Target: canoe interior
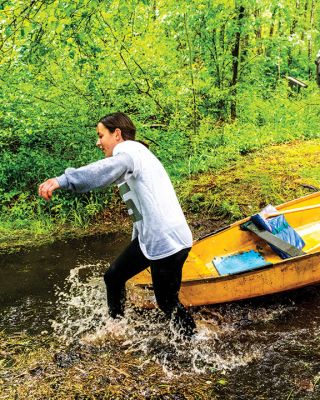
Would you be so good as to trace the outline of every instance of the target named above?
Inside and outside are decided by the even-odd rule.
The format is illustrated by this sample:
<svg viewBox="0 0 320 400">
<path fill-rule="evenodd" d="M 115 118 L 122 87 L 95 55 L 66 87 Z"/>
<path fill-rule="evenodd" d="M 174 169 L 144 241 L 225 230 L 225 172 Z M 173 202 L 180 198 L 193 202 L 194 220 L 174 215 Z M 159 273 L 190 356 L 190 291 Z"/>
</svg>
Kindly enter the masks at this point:
<svg viewBox="0 0 320 400">
<path fill-rule="evenodd" d="M 267 261 L 273 264 L 277 264 L 283 261 L 279 256 L 272 251 L 268 244 L 251 233 L 240 230 L 240 220 L 239 224 L 233 225 L 217 233 L 202 240 L 195 242 L 183 269 L 183 274 L 182 281 L 185 282 L 202 279 L 215 278 L 220 276 L 217 271 L 212 262 L 214 257 L 220 257 L 234 254 L 245 251 L 254 250 L 259 251 Z M 288 214 L 285 216 L 288 222 L 302 237 L 306 244 L 303 250 L 307 253 L 320 243 L 320 207 L 315 209 L 307 210 Z M 303 197 L 281 205 L 276 207 L 280 211 L 315 205 L 320 203 L 320 192 Z M 147 285 L 151 284 L 150 270 L 146 270 L 131 279 L 131 283 L 135 285 Z M 318 252 L 320 248 L 316 248 Z"/>
</svg>

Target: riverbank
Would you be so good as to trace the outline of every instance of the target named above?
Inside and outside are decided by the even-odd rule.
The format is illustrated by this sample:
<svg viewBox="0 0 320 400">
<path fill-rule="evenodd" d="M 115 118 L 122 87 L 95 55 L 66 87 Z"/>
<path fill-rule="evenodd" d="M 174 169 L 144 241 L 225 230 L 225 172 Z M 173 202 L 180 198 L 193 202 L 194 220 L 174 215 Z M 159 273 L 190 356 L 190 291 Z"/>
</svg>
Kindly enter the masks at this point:
<svg viewBox="0 0 320 400">
<path fill-rule="evenodd" d="M 63 275 L 62 264 L 68 265 L 65 254 L 71 254 L 74 286 L 78 291 L 66 290 L 64 307 L 55 299 L 54 308 L 61 311 L 66 331 L 74 318 L 81 328 L 82 321 L 92 317 L 95 322 L 94 340 L 86 339 L 79 341 L 76 336 L 71 344 L 64 343 L 59 335 L 44 330 L 34 335 L 20 329 L 15 332 L 0 332 L 0 375 L 1 399 L 14 399 L 135 399 L 163 400 L 224 399 L 236 400 L 249 398 L 280 399 L 295 398 L 313 400 L 320 398 L 319 354 L 320 293 L 317 287 L 261 299 L 253 299 L 239 303 L 197 308 L 193 312 L 202 333 L 196 341 L 185 345 L 166 336 L 168 332 L 167 326 L 158 321 L 153 321 L 149 312 L 145 315 L 136 314 L 128 323 L 121 338 L 118 334 L 121 326 L 99 337 L 98 325 L 106 321 L 100 313 L 104 294 L 94 281 L 83 282 L 75 280 L 75 270 L 85 272 L 100 263 L 90 260 L 90 251 L 97 255 L 97 249 L 84 246 L 77 262 L 73 245 L 73 251 L 50 250 L 53 266 L 59 276 Z M 320 172 L 317 166 L 320 150 L 320 140 L 269 147 L 263 152 L 250 153 L 225 169 L 208 174 L 193 176 L 183 182 L 176 183 L 177 192 L 196 239 L 222 225 L 255 212 L 268 203 L 276 204 L 311 193 L 320 186 Z M 24 265 L 14 254 L 10 256 L 17 264 L 4 263 L 3 271 L 21 270 L 11 287 L 8 280 L 3 279 L 19 300 L 25 298 L 25 302 L 14 302 L 9 293 L 3 299 L 4 304 L 9 304 L 7 321 L 12 330 L 15 308 L 25 310 L 35 320 L 36 306 L 44 310 L 50 305 L 39 294 L 39 288 L 53 279 L 52 270 L 43 262 L 50 256 L 36 252 L 34 259 Z M 56 230 L 37 236 L 27 229 L 22 236 L 16 231 L 4 237 L 3 252 L 13 251 L 63 239 L 121 231 L 129 234 L 131 226 L 124 207 L 116 199 L 113 210 L 107 209 L 91 226 L 80 228 L 57 226 Z M 36 260 L 39 264 L 31 281 L 39 287 L 20 288 L 16 282 L 25 283 L 24 270 L 30 275 L 30 265 Z M 79 305 L 79 292 L 84 299 L 83 306 L 73 315 L 69 314 L 68 305 Z M 101 250 L 101 259 L 112 250 L 117 251 L 114 241 L 110 241 L 109 248 Z M 43 281 L 38 281 L 41 271 L 43 271 Z"/>
<path fill-rule="evenodd" d="M 109 339 L 108 343 L 100 344 L 77 344 L 66 348 L 50 337 L 45 335 L 31 338 L 23 334 L 9 338 L 1 333 L 1 341 L 0 350 L 7 351 L 3 366 L 8 374 L 2 375 L 3 393 L 3 399 L 73 399 L 171 399 L 181 400 L 186 399 L 212 399 L 216 398 L 214 394 L 216 387 L 226 384 L 226 380 L 222 378 L 217 374 L 196 375 L 185 378 L 178 376 L 168 380 L 160 366 L 153 362 L 148 362 L 142 367 L 139 357 L 134 357 L 124 349 L 118 341 Z M 118 348 L 118 353 L 113 351 Z M 13 364 L 10 369 L 9 364 Z"/>
<path fill-rule="evenodd" d="M 292 199 L 306 195 L 320 188 L 320 172 L 318 166 L 318 162 L 320 154 L 320 139 L 306 141 L 298 141 L 291 143 L 273 146 L 247 154 L 232 163 L 226 168 L 192 176 L 182 181 L 174 182 L 181 203 L 196 239 L 228 223 L 257 212 L 267 204 L 277 205 Z M 63 224 L 57 221 L 53 224 L 47 221 L 35 220 L 25 221 L 23 228 L 14 228 L 10 225 L 2 224 L 0 230 L 0 253 L 12 252 L 64 239 L 118 232 L 131 234 L 131 223 L 124 206 L 116 195 L 108 209 L 99 215 L 88 225 L 77 227 Z"/>
<path fill-rule="evenodd" d="M 41 221 L 30 220 L 30 227 L 16 228 L 13 229 L 10 225 L 2 225 L 0 228 L 0 254 L 13 253 L 18 251 L 31 249 L 35 247 L 52 243 L 56 241 L 93 236 L 116 233 L 117 232 L 125 234 L 129 234 L 131 229 L 131 225 L 125 210 L 123 209 L 112 212 L 108 218 L 104 215 L 99 217 L 99 221 L 93 221 L 92 224 L 84 226 L 73 226 L 69 224 L 64 224 L 57 221 L 49 224 L 46 223 L 49 221 L 44 221 L 40 230 L 38 226 Z"/>
</svg>

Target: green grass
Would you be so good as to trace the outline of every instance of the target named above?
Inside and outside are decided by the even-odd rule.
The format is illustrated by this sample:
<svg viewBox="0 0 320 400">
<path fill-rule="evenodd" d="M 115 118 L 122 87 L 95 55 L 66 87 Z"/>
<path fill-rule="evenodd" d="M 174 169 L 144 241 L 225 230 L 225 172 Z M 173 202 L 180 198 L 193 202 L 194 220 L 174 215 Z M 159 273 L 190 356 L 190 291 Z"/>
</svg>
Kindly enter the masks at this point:
<svg viewBox="0 0 320 400">
<path fill-rule="evenodd" d="M 190 214 L 206 215 L 207 218 L 222 217 L 227 218 L 232 221 L 256 212 L 269 203 L 276 205 L 307 194 L 315 188 L 320 188 L 320 170 L 318 166 L 318 160 L 320 156 L 320 139 L 306 141 L 298 141 L 287 144 L 271 146 L 239 158 L 233 162 L 227 167 L 193 176 L 190 180 L 181 181 L 178 190 L 183 207 Z"/>
</svg>

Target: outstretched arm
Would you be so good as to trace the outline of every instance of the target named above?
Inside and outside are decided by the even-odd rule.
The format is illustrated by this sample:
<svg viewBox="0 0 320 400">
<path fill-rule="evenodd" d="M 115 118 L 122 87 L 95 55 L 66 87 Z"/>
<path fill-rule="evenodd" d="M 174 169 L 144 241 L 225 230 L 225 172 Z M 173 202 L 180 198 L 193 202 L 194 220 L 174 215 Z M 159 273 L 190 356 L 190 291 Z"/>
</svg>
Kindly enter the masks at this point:
<svg viewBox="0 0 320 400">
<path fill-rule="evenodd" d="M 49 201 L 51 199 L 53 191 L 60 188 L 60 186 L 56 178 L 52 178 L 47 180 L 41 184 L 40 185 L 38 190 L 39 196 L 43 197 L 46 201 Z"/>
<path fill-rule="evenodd" d="M 51 199 L 53 191 L 59 188 L 69 190 L 80 193 L 86 192 L 98 188 L 102 188 L 110 185 L 122 177 L 127 177 L 133 172 L 134 166 L 132 158 L 127 153 L 121 153 L 115 156 L 103 159 L 83 167 L 77 169 L 73 168 L 68 168 L 63 175 L 49 179 L 39 186 L 39 195 L 48 201 Z"/>
</svg>

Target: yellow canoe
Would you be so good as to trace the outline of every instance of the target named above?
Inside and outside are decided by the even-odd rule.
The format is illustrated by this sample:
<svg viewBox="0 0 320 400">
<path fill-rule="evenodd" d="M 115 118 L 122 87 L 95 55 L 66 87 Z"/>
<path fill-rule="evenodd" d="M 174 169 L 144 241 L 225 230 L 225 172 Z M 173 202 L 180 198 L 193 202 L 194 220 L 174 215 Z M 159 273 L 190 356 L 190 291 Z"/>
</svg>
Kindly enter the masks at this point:
<svg viewBox="0 0 320 400">
<path fill-rule="evenodd" d="M 276 207 L 279 212 L 284 213 L 287 221 L 303 239 L 305 243 L 303 250 L 306 254 L 288 259 L 281 259 L 270 247 L 267 243 L 251 232 L 241 230 L 240 226 L 246 219 L 237 222 L 201 240 L 195 242 L 183 269 L 182 283 L 179 297 L 184 306 L 195 306 L 228 302 L 291 290 L 309 285 L 320 283 L 320 191 L 307 196 L 282 204 Z M 226 275 L 220 275 L 213 262 L 214 259 L 250 251 L 259 252 L 269 264 L 257 269 Z M 155 306 L 150 271 L 147 269 L 130 280 L 128 284 L 131 301 L 140 306 L 151 307 Z"/>
</svg>

